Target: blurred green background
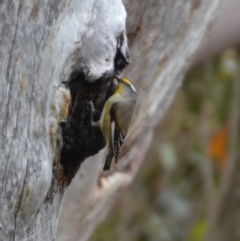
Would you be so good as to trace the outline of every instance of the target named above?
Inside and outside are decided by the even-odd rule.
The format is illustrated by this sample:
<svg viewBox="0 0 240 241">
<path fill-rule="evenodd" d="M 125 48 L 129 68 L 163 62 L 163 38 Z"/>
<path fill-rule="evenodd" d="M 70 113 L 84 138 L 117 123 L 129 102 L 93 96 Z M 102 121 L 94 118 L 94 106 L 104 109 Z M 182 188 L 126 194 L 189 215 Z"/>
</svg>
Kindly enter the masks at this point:
<svg viewBox="0 0 240 241">
<path fill-rule="evenodd" d="M 156 128 L 154 137 L 145 162 L 130 188 L 122 191 L 121 196 L 106 218 L 95 231 L 90 240 L 95 241 L 198 241 L 206 240 L 211 241 L 227 240 L 232 241 L 240 240 L 240 206 L 239 141 L 240 81 L 239 77 L 240 67 L 239 49 L 227 49 L 218 56 L 192 68 L 187 74 L 182 86 L 164 117 Z"/>
</svg>

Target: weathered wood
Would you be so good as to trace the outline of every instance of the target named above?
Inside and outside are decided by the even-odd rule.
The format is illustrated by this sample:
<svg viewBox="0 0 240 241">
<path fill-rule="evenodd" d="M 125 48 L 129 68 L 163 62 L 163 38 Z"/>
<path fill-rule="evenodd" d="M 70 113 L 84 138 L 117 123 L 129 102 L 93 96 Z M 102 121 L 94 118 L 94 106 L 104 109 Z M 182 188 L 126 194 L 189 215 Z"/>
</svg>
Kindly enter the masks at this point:
<svg viewBox="0 0 240 241">
<path fill-rule="evenodd" d="M 62 138 L 60 125 L 65 119 L 67 124 L 70 116 L 75 123 L 77 119 L 73 107 L 78 103 L 74 97 L 70 98 L 70 93 L 74 96 L 74 90 L 69 83 L 70 91 L 60 82 L 70 82 L 73 73 L 77 70 L 78 79 L 89 82 L 108 81 L 128 63 L 128 50 L 125 31 L 125 23 L 126 13 L 121 0 L 72 0 L 12 1 L 4 0 L 0 6 L 0 98 L 0 132 L 0 240 L 16 240 L 31 241 L 54 240 L 59 209 L 66 186 L 66 174 L 63 169 L 69 164 L 66 156 L 63 168 L 61 164 L 61 147 L 66 144 L 66 139 Z M 123 187 L 129 184 L 142 161 L 151 139 L 152 129 L 161 117 L 181 83 L 183 75 L 190 64 L 190 59 L 202 39 L 220 4 L 220 0 L 132 1 L 125 2 L 128 12 L 128 34 L 131 51 L 132 64 L 125 73 L 135 83 L 139 90 L 139 98 L 133 123 L 122 153 L 122 157 L 117 168 L 105 175 L 101 173 L 103 152 L 93 158 L 89 158 L 83 163 L 66 196 L 62 215 L 65 215 L 65 222 L 60 222 L 57 240 L 85 240 L 110 207 Z M 104 96 L 97 97 L 97 90 L 94 96 L 99 111 L 107 97 L 103 91 Z M 72 170 L 73 175 L 82 161 L 82 158 Z M 91 91 L 81 101 L 90 99 Z M 78 200 L 71 198 L 76 196 L 78 192 Z M 99 151 L 100 147 L 93 151 Z"/>
<path fill-rule="evenodd" d="M 1 101 L 0 120 L 1 142 L 0 177 L 0 228 L 0 240 L 53 240 L 61 201 L 65 188 L 65 174 L 60 163 L 60 147 L 65 143 L 61 136 L 60 121 L 68 118 L 69 105 L 71 100 L 69 90 L 63 86 L 60 86 L 62 81 L 69 81 L 71 75 L 74 71 L 87 69 L 83 80 L 92 82 L 113 76 L 115 72 L 122 69 L 128 63 L 128 51 L 125 33 L 125 21 L 126 13 L 121 1 L 117 0 L 110 2 L 106 0 L 96 1 L 91 0 L 79 1 L 75 0 L 69 1 L 44 0 L 40 2 L 27 0 L 11 1 L 1 1 L 0 12 L 0 30 L 1 34 L 0 45 L 0 81 L 2 86 L 0 90 Z"/>
<path fill-rule="evenodd" d="M 181 84 L 183 77 L 191 63 L 191 59 L 208 30 L 219 8 L 221 1 L 194 0 L 182 1 L 181 0 L 173 1 L 166 0 L 162 1 L 147 1 L 141 0 L 135 1 L 125 0 L 124 2 L 128 14 L 127 21 L 127 33 L 130 49 L 131 65 L 124 70 L 124 75 L 131 79 L 136 86 L 139 92 L 137 106 L 130 130 L 122 151 L 122 157 L 115 168 L 107 174 L 101 172 L 105 154 L 104 151 L 93 157 L 88 159 L 82 164 L 81 168 L 66 193 L 63 205 L 58 228 L 57 239 L 59 241 L 87 240 L 95 227 L 103 218 L 117 198 L 123 188 L 129 184 L 137 171 L 139 166 L 143 161 L 151 139 L 153 128 L 159 121 L 172 99 L 175 93 Z"/>
</svg>

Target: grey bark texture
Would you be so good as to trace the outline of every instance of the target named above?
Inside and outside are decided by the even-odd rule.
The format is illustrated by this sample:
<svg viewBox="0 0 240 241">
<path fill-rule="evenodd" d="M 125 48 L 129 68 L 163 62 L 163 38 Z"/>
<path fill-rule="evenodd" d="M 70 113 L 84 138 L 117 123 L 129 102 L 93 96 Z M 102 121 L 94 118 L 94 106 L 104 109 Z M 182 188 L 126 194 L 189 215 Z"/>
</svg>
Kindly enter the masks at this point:
<svg viewBox="0 0 240 241">
<path fill-rule="evenodd" d="M 197 64 L 219 53 L 225 49 L 231 47 L 235 46 L 239 46 L 240 42 L 240 17 L 239 13 L 240 5 L 240 0 L 231 0 L 227 1 L 224 1 L 215 21 L 212 28 L 207 37 L 200 46 L 198 50 L 195 54 L 194 63 Z"/>
<path fill-rule="evenodd" d="M 82 0 L 58 1 L 54 0 L 32 1 L 28 0 L 10 1 L 4 0 L 0 6 L 0 100 L 1 104 L 0 121 L 0 240 L 31 241 L 54 240 L 61 201 L 68 183 L 61 163 L 61 149 L 64 143 L 59 122 L 69 117 L 69 110 L 73 113 L 71 106 L 72 100 L 69 89 L 61 84 L 62 81 L 67 81 L 76 69 L 82 74 L 84 81 L 93 82 L 93 87 L 104 79 L 110 79 L 128 63 L 128 49 L 125 28 L 126 13 L 121 0 Z M 143 160 L 152 136 L 152 130 L 163 114 L 181 83 L 183 77 L 191 62 L 191 58 L 207 31 L 221 3 L 219 0 L 135 1 L 124 0 L 128 15 L 127 28 L 132 63 L 123 73 L 134 82 L 140 93 L 134 119 L 118 164 L 108 173 L 102 173 L 104 151 L 93 157 L 87 158 L 81 166 L 65 195 L 58 229 L 57 240 L 86 240 L 114 202 L 123 188 L 130 183 Z M 105 96 L 101 99 L 96 97 L 96 104 L 100 109 Z M 89 99 L 92 90 L 88 88 Z M 116 54 L 120 56 L 116 63 Z"/>
<path fill-rule="evenodd" d="M 139 167 L 143 161 L 151 139 L 153 129 L 165 111 L 179 86 L 181 85 L 182 79 L 188 68 L 192 63 L 192 58 L 202 39 L 206 36 L 222 1 L 169 1 L 123 1 L 127 11 L 127 33 L 130 50 L 130 55 L 132 62 L 124 71 L 123 75 L 131 79 L 135 84 L 139 90 L 139 94 L 135 116 L 132 122 L 131 129 L 123 148 L 122 153 L 122 158 L 110 173 L 104 174 L 101 171 L 105 155 L 104 151 L 93 157 L 89 158 L 84 162 L 72 183 L 66 193 L 63 203 L 58 226 L 57 241 L 78 240 L 87 240 L 97 224 L 102 220 L 117 198 L 121 194 L 121 190 L 127 186 L 132 180 Z"/>
</svg>

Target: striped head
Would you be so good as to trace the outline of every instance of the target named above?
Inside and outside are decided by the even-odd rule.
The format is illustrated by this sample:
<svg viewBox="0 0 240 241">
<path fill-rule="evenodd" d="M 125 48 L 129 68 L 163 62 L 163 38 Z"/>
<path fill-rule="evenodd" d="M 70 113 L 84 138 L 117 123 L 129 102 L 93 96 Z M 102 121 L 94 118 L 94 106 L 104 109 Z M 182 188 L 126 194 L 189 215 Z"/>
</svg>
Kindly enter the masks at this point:
<svg viewBox="0 0 240 241">
<path fill-rule="evenodd" d="M 130 96 L 136 96 L 137 94 L 136 88 L 134 86 L 130 80 L 126 78 L 122 78 L 122 79 L 117 78 L 117 79 L 119 83 L 117 88 L 115 92 L 116 93 L 126 96 L 132 97 Z"/>
</svg>

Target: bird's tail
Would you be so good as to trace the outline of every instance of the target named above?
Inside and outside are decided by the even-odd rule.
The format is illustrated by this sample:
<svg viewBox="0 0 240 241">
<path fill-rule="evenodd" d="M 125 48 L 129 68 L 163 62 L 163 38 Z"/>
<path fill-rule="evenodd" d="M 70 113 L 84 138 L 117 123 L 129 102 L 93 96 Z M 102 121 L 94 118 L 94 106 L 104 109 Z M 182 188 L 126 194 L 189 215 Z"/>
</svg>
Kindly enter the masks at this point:
<svg viewBox="0 0 240 241">
<path fill-rule="evenodd" d="M 113 156 L 113 154 L 110 150 L 108 154 L 109 155 L 107 155 L 105 163 L 103 169 L 104 171 L 108 170 L 106 171 L 110 170 L 112 160 Z"/>
</svg>

